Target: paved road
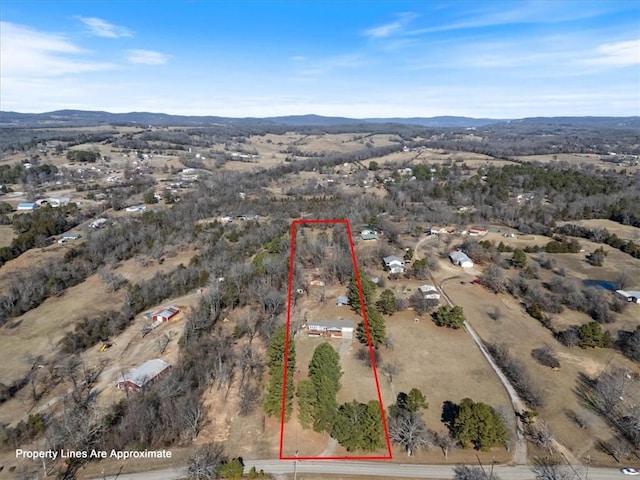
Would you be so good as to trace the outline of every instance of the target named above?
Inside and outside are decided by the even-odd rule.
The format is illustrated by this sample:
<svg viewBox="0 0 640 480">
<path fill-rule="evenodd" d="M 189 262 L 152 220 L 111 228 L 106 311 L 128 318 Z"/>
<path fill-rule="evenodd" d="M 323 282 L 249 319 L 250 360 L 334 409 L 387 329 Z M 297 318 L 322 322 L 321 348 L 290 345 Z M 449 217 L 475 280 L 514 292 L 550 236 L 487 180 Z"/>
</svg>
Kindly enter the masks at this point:
<svg viewBox="0 0 640 480">
<path fill-rule="evenodd" d="M 386 462 L 332 461 L 302 461 L 258 460 L 245 460 L 246 471 L 255 466 L 257 470 L 261 470 L 276 475 L 293 474 L 295 469 L 298 474 L 310 473 L 319 474 L 352 475 L 359 475 L 365 478 L 386 477 L 395 477 L 415 479 L 438 479 L 449 480 L 453 479 L 453 466 L 404 464 L 398 464 Z M 117 477 L 108 475 L 105 480 L 177 480 L 186 478 L 186 469 L 167 469 L 156 471 L 121 475 Z M 504 480 L 535 480 L 535 476 L 530 467 L 526 466 L 496 466 L 494 471 Z M 620 480 L 625 478 L 618 469 L 600 468 L 591 468 L 588 473 L 588 478 L 594 480 Z M 585 473 L 583 466 L 580 473 Z M 103 478 L 97 478 L 93 480 L 103 480 Z"/>
</svg>

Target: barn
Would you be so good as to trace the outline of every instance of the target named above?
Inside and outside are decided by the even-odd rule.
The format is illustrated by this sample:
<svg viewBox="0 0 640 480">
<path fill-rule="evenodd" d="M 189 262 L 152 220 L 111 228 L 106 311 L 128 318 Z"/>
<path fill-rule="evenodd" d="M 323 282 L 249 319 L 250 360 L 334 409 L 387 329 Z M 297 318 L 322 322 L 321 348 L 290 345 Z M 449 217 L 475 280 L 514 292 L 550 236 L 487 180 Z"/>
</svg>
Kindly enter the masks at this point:
<svg viewBox="0 0 640 480">
<path fill-rule="evenodd" d="M 620 298 L 627 301 L 627 302 L 636 303 L 640 303 L 640 291 L 634 290 L 636 291 L 616 290 L 616 295 Z"/>
<path fill-rule="evenodd" d="M 170 306 L 165 308 L 159 312 L 154 314 L 152 318 L 154 322 L 166 322 L 177 315 L 180 311 L 178 307 Z"/>
<path fill-rule="evenodd" d="M 116 388 L 120 390 L 137 392 L 150 385 L 168 373 L 171 367 L 168 363 L 160 359 L 149 360 L 138 367 L 120 376 L 115 384 Z"/>
<path fill-rule="evenodd" d="M 354 321 L 351 319 L 340 319 L 338 320 L 323 320 L 309 323 L 307 328 L 309 336 L 322 336 L 330 338 L 344 338 L 349 339 L 353 338 L 354 326 Z"/>
</svg>

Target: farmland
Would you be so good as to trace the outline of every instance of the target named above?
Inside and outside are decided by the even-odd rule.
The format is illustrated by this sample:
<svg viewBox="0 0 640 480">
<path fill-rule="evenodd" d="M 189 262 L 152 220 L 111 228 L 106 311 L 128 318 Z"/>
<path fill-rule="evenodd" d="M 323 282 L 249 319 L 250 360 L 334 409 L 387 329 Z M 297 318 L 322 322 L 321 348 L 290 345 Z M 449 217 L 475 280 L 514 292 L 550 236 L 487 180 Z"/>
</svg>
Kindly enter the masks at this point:
<svg viewBox="0 0 640 480">
<path fill-rule="evenodd" d="M 582 463 L 614 465 L 638 451 L 633 438 L 602 411 L 585 404 L 590 383 L 604 379 L 614 367 L 634 380 L 640 373 L 633 342 L 640 306 L 617 302 L 612 290 L 622 282 L 628 290 L 640 290 L 640 259 L 632 254 L 640 236 L 638 165 L 615 165 L 602 152 L 570 151 L 540 155 L 504 153 L 512 145 L 490 129 L 476 132 L 378 126 L 321 128 L 317 127 L 117 127 L 66 129 L 59 139 L 48 129 L 32 129 L 41 140 L 21 150 L 6 146 L 1 158 L 3 220 L 0 226 L 0 348 L 6 357 L 0 369 L 0 464 L 24 467 L 10 453 L 18 446 L 108 444 L 115 448 L 172 446 L 184 453 L 210 443 L 221 445 L 227 457 L 272 458 L 278 455 L 281 418 L 265 407 L 278 365 L 270 355 L 276 333 L 285 325 L 289 287 L 294 294 L 292 337 L 295 348 L 294 386 L 307 378 L 314 350 L 326 340 L 337 351 L 343 373 L 336 403 L 378 401 L 357 305 L 337 305 L 338 296 L 352 296 L 353 271 L 349 244 L 352 240 L 366 293 L 385 419 L 393 429 L 406 414 L 425 434 L 409 458 L 407 445 L 392 434 L 393 462 L 437 463 L 512 462 L 518 431 L 524 432 L 529 460 L 548 449 L 537 442 L 534 429 L 546 424 L 556 442 Z M 502 383 L 466 329 L 435 325 L 447 299 L 463 310 L 465 319 L 487 346 L 501 344 L 518 360 L 545 401 L 527 408 L 536 420 L 526 425 L 524 412 L 516 412 Z M 505 437 L 485 449 L 465 442 L 446 413 L 466 398 L 488 407 L 505 429 Z M 294 396 L 284 439 L 285 455 L 358 455 L 333 441 L 332 432 L 300 428 L 298 397 Z M 171 373 L 138 395 L 113 389 L 113 382 L 126 371 L 156 357 L 172 364 Z M 298 233 L 295 268 L 290 272 L 290 231 L 292 219 L 348 219 L 354 237 L 347 239 L 345 230 L 307 226 Z M 566 224 L 606 230 L 626 242 L 624 249 L 558 232 Z M 347 319 L 355 325 L 354 339 L 309 337 L 310 324 Z M 70 436 L 64 428 L 77 418 L 89 427 L 96 418 L 114 420 L 97 440 Z M 589 348 L 566 340 L 592 321 L 602 336 Z M 180 307 L 180 315 L 150 330 L 150 315 L 172 304 Z M 424 395 L 426 406 L 403 412 L 402 401 L 413 389 Z M 32 225 L 35 214 L 15 211 L 19 202 L 38 202 L 44 225 Z M 530 352 L 548 346 L 560 367 L 543 366 Z M 453 265 L 447 255 L 459 247 L 474 261 L 470 269 Z M 48 205 L 50 198 L 69 199 L 69 212 L 62 223 L 59 207 Z M 429 302 L 418 287 L 432 284 L 439 298 Z M 622 438 L 628 447 L 622 454 L 603 448 Z M 158 424 L 145 424 L 146 410 L 153 411 Z M 83 141 L 72 145 L 61 138 L 77 134 Z M 382 259 L 396 258 L 397 274 Z M 61 472 L 70 466 L 60 463 L 51 466 Z M 71 232 L 79 238 L 57 242 Z M 444 451 L 435 440 L 450 442 Z"/>
</svg>

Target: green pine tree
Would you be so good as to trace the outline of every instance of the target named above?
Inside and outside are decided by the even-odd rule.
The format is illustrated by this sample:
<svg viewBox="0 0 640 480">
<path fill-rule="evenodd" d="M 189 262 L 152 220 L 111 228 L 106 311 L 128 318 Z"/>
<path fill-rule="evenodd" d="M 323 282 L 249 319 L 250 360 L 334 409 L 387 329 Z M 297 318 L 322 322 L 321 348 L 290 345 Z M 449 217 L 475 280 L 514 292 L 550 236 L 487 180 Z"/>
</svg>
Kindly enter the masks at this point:
<svg viewBox="0 0 640 480">
<path fill-rule="evenodd" d="M 377 308 L 383 315 L 391 315 L 397 311 L 396 304 L 396 299 L 393 291 L 389 289 L 385 289 L 382 293 L 379 300 L 375 303 Z"/>
<path fill-rule="evenodd" d="M 355 274 L 351 278 L 349 286 L 348 297 L 352 308 L 356 313 L 361 314 L 361 306 L 359 293 Z M 370 280 L 364 276 L 360 276 L 361 284 L 365 305 L 367 306 L 372 305 L 375 294 L 375 284 Z"/>
<path fill-rule="evenodd" d="M 367 310 L 367 319 L 373 347 L 377 349 L 384 341 L 386 337 L 386 327 L 384 318 L 380 312 L 374 307 L 369 307 Z M 356 329 L 356 337 L 363 345 L 368 345 L 368 339 L 364 321 L 359 323 Z"/>
<path fill-rule="evenodd" d="M 276 330 L 271 339 L 267 354 L 267 365 L 269 369 L 270 379 L 268 385 L 264 403 L 264 410 L 266 415 L 276 417 L 281 415 L 283 389 L 286 331 L 286 327 L 283 325 Z M 285 419 L 289 418 L 292 410 L 294 391 L 293 375 L 295 371 L 295 345 L 291 338 L 288 345 L 289 349 L 287 361 L 287 381 L 285 405 Z"/>
</svg>

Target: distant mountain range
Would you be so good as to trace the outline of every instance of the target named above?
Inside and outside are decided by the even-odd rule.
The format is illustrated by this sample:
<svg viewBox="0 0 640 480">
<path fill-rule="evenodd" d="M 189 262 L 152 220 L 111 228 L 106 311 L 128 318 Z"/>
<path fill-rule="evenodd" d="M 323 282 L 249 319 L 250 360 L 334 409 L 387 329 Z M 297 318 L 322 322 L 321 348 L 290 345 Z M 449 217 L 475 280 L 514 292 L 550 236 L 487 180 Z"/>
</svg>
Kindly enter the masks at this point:
<svg viewBox="0 0 640 480">
<path fill-rule="evenodd" d="M 238 125 L 289 125 L 298 127 L 313 126 L 358 125 L 371 123 L 376 124 L 395 124 L 431 127 L 446 127 L 469 128 L 500 124 L 545 125 L 599 126 L 613 128 L 640 128 L 640 117 L 541 117 L 518 119 L 502 119 L 474 118 L 458 116 L 449 116 L 402 118 L 370 118 L 362 119 L 313 115 L 298 115 L 260 118 L 237 118 L 213 116 L 186 116 L 144 112 L 114 113 L 100 111 L 61 110 L 45 113 L 21 113 L 0 111 L 0 127 L 26 128 L 43 127 L 61 127 L 106 125 L 177 126 Z"/>
</svg>

